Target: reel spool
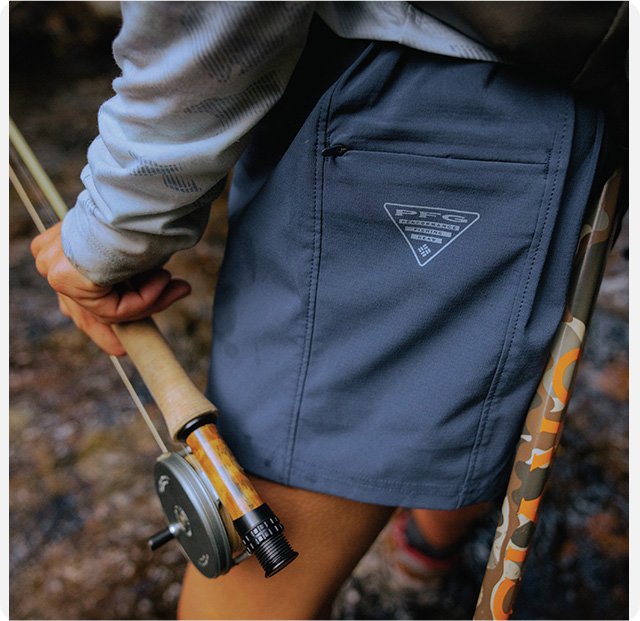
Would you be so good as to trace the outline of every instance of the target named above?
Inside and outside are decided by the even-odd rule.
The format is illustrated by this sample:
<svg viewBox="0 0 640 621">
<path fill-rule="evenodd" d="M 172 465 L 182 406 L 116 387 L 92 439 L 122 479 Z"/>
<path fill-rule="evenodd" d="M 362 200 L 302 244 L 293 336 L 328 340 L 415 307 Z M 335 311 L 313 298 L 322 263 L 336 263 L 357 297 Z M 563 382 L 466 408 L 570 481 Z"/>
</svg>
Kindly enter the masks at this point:
<svg viewBox="0 0 640 621">
<path fill-rule="evenodd" d="M 156 490 L 168 524 L 166 528 L 149 538 L 148 543 L 153 551 L 173 539 L 177 540 L 189 561 L 207 578 L 215 578 L 226 573 L 234 566 L 250 555 L 235 530 L 232 522 L 213 486 L 189 451 L 179 453 L 166 453 L 159 457 L 154 468 L 154 474 Z"/>
</svg>

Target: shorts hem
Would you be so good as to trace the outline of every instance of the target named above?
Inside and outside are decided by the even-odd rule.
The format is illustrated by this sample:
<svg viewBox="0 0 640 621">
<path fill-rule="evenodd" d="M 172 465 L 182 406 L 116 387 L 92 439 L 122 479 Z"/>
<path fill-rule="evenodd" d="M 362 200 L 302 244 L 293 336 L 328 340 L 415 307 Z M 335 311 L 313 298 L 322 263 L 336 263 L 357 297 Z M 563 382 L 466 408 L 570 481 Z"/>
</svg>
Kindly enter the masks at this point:
<svg viewBox="0 0 640 621">
<path fill-rule="evenodd" d="M 496 480 L 493 476 L 489 485 L 475 487 L 473 493 L 461 494 L 461 483 L 457 485 L 441 485 L 416 482 L 383 480 L 355 475 L 345 475 L 342 471 L 339 477 L 332 473 L 325 474 L 319 473 L 317 469 L 309 469 L 308 464 L 301 468 L 299 461 L 295 466 L 292 473 L 281 473 L 264 467 L 264 460 L 254 455 L 252 460 L 241 460 L 246 471 L 264 479 L 287 486 L 339 497 L 358 502 L 396 507 L 451 510 L 483 502 L 494 500 L 502 495 L 506 489 L 506 481 L 503 487 L 496 486 Z"/>
</svg>

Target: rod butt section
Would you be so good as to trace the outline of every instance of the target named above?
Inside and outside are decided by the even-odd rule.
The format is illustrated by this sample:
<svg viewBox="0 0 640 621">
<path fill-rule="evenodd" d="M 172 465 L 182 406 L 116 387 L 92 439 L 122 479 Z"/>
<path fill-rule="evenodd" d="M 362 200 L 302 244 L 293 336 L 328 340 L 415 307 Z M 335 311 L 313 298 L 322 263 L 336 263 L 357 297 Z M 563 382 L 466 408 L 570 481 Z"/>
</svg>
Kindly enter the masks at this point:
<svg viewBox="0 0 640 621">
<path fill-rule="evenodd" d="M 234 525 L 248 551 L 254 555 L 265 572 L 265 577 L 268 578 L 274 575 L 291 563 L 299 555 L 291 547 L 283 533 L 284 528 L 278 519 L 266 503 L 233 521 Z"/>
</svg>

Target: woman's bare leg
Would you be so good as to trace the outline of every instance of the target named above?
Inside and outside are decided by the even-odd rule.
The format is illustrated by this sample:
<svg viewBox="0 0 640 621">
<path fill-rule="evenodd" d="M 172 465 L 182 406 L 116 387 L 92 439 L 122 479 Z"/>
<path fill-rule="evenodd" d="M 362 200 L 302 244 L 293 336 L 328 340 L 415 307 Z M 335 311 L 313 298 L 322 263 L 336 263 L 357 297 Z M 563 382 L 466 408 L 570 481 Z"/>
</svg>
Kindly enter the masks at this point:
<svg viewBox="0 0 640 621">
<path fill-rule="evenodd" d="M 285 535 L 299 556 L 293 563 L 271 578 L 265 580 L 263 570 L 253 556 L 225 575 L 213 580 L 207 579 L 190 565 L 187 570 L 178 609 L 178 619 L 298 619 L 328 618 L 331 604 L 338 590 L 370 546 L 391 515 L 393 508 L 360 503 L 335 497 L 288 487 L 254 477 L 250 477 L 262 499 L 269 504 L 285 526 Z"/>
<path fill-rule="evenodd" d="M 416 509 L 412 510 L 411 514 L 414 522 L 426 540 L 432 547 L 440 549 L 448 549 L 459 543 L 467 533 L 469 529 L 487 510 L 489 503 L 481 503 L 453 510 L 438 510 Z"/>
</svg>

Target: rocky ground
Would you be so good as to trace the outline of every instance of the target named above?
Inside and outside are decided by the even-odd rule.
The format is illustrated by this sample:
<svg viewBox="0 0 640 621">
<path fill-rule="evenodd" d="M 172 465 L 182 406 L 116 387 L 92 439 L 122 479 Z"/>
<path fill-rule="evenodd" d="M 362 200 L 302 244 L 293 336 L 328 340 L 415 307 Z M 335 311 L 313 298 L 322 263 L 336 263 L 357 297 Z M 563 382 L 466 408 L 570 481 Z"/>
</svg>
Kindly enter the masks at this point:
<svg viewBox="0 0 640 621">
<path fill-rule="evenodd" d="M 9 399 L 10 618 L 18 619 L 174 619 L 185 559 L 172 543 L 153 553 L 146 548 L 146 538 L 165 524 L 153 487 L 152 470 L 159 451 L 107 358 L 58 312 L 54 295 L 34 270 L 28 245 L 35 231 L 12 191 L 9 208 L 9 270 L 10 298 Z M 629 617 L 628 489 L 628 231 L 625 227 L 615 248 L 601 292 L 577 386 L 514 617 L 546 619 L 620 619 Z M 69 204 L 80 189 L 78 178 L 88 144 L 96 132 L 96 108 L 110 93 L 110 81 L 115 75 L 108 46 L 118 21 L 95 12 L 84 15 L 84 3 L 77 3 L 72 14 L 63 3 L 21 3 L 11 13 L 10 112 Z M 460 567 L 434 590 L 397 588 L 386 556 L 375 546 L 345 586 L 333 612 L 337 619 L 463 619 L 472 615 L 497 517 L 497 507 L 489 514 L 465 549 Z M 160 325 L 180 361 L 199 387 L 205 386 L 211 297 L 224 246 L 225 205 L 222 199 L 213 206 L 211 224 L 204 241 L 194 251 L 172 258 L 171 269 L 193 282 L 194 294 L 159 317 Z M 133 369 L 124 361 L 128 372 L 164 435 L 159 416 Z"/>
</svg>

